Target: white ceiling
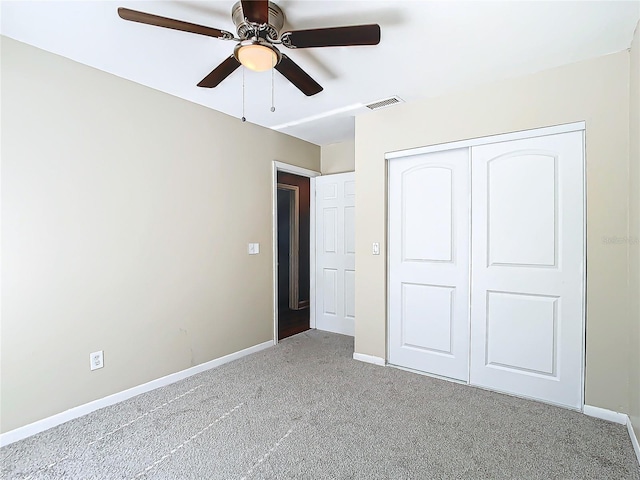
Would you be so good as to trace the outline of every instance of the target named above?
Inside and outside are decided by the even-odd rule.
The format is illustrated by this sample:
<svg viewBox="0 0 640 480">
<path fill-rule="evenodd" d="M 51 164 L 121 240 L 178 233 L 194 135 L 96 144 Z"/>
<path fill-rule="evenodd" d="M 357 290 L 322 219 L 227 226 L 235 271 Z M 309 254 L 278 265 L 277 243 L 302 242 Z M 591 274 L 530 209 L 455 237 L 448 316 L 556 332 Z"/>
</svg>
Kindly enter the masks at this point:
<svg viewBox="0 0 640 480">
<path fill-rule="evenodd" d="M 381 25 L 381 43 L 377 46 L 283 50 L 324 87 L 324 92 L 307 98 L 278 73 L 274 75 L 276 112 L 271 112 L 271 73 L 246 72 L 246 116 L 248 121 L 321 145 L 340 142 L 354 137 L 354 114 L 366 114 L 365 104 L 394 95 L 412 101 L 495 80 L 518 76 L 622 50 L 629 47 L 640 13 L 640 1 L 535 1 L 531 2 L 511 1 L 334 1 L 283 0 L 275 2 L 284 9 L 287 20 L 284 30 L 376 23 Z M 1 34 L 133 81 L 237 117 L 242 117 L 242 69 L 237 70 L 214 90 L 200 88 L 195 85 L 232 52 L 235 43 L 192 34 L 125 21 L 118 17 L 116 10 L 120 6 L 235 32 L 230 13 L 234 0 L 216 1 L 1 1 Z"/>
</svg>

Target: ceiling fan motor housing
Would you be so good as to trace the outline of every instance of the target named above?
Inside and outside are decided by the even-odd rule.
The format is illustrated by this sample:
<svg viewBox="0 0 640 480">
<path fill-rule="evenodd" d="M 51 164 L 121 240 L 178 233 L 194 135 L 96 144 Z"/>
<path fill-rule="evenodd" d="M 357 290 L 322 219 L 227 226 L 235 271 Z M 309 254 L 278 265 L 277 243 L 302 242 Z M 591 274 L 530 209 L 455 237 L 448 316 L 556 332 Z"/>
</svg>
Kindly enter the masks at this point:
<svg viewBox="0 0 640 480">
<path fill-rule="evenodd" d="M 257 32 L 254 24 L 247 22 L 243 11 L 241 2 L 237 1 L 232 8 L 232 18 L 237 30 L 238 37 L 242 39 L 247 39 L 255 36 L 259 36 L 267 38 L 272 41 L 278 41 L 280 32 L 284 26 L 285 18 L 284 13 L 279 6 L 272 2 L 268 3 L 269 9 L 268 24 L 266 24 L 264 30 Z"/>
</svg>

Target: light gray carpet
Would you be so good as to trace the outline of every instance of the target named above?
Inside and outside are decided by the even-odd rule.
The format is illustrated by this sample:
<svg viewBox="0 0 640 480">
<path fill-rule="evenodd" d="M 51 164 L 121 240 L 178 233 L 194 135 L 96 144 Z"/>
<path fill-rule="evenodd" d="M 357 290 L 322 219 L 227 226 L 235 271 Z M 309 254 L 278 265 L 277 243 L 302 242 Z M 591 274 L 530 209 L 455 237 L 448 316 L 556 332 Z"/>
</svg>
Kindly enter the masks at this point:
<svg viewBox="0 0 640 480">
<path fill-rule="evenodd" d="M 627 479 L 640 480 L 640 471 L 625 427 L 567 410 L 401 371 L 353 361 L 353 340 L 349 337 L 313 331 L 290 338 L 270 349 L 82 417 L 0 450 L 3 478 L 69 479 L 293 479 Z"/>
</svg>

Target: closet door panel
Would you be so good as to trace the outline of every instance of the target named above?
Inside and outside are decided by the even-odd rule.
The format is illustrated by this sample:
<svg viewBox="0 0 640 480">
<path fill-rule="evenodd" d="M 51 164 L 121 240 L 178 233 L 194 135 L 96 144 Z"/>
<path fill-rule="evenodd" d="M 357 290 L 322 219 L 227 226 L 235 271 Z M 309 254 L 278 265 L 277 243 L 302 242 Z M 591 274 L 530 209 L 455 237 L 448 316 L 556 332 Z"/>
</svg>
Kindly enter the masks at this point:
<svg viewBox="0 0 640 480">
<path fill-rule="evenodd" d="M 471 359 L 470 382 L 476 385 L 578 409 L 582 406 L 584 235 L 584 169 L 582 132 L 568 133 L 472 147 L 472 213 L 471 322 Z"/>
<path fill-rule="evenodd" d="M 557 183 L 556 167 L 557 157 L 545 154 L 503 155 L 488 162 L 487 167 L 487 181 L 490 186 L 487 190 L 487 207 L 489 211 L 487 235 L 489 255 L 489 265 L 514 265 L 547 266 L 551 267 L 555 266 L 557 204 L 555 196 Z"/>
<path fill-rule="evenodd" d="M 396 365 L 466 381 L 468 377 L 469 332 L 468 328 L 469 240 L 469 149 L 459 149 L 413 156 L 389 161 L 389 362 Z"/>
</svg>

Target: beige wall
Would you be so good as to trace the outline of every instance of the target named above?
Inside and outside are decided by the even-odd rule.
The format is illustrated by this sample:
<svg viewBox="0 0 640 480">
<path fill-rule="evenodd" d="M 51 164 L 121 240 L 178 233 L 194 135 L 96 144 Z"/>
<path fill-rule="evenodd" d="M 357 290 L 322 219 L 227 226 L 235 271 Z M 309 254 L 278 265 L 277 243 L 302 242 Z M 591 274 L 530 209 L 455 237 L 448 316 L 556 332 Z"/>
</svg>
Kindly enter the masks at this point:
<svg viewBox="0 0 640 480">
<path fill-rule="evenodd" d="M 627 413 L 629 406 L 629 328 L 627 276 L 627 244 L 614 245 L 603 242 L 605 236 L 624 236 L 628 233 L 629 85 L 629 52 L 619 53 L 441 97 L 398 106 L 356 118 L 356 246 L 358 253 L 356 257 L 356 352 L 385 357 L 386 309 L 386 182 L 384 153 L 392 151 L 502 133 L 586 120 L 588 266 L 586 402 L 591 405 Z M 371 242 L 381 242 L 382 254 L 374 257 L 369 253 Z"/>
<path fill-rule="evenodd" d="M 631 328 L 629 337 L 631 342 L 630 349 L 631 356 L 630 363 L 630 416 L 637 436 L 640 440 L 640 23 L 637 24 L 630 53 L 631 58 L 630 71 L 630 155 L 629 187 L 630 191 L 629 230 L 630 243 L 629 247 L 630 299 L 631 304 L 630 311 Z"/>
<path fill-rule="evenodd" d="M 239 120 L 2 37 L 2 275 L 1 404 L 3 432 L 102 397 L 272 339 L 272 160 L 291 163 L 319 171 L 320 147 Z M 104 349 L 105 368 L 89 371 L 89 353 Z M 261 254 L 252 257 L 247 254 L 247 242 L 261 242 Z"/>
<path fill-rule="evenodd" d="M 355 141 L 348 141 L 340 143 L 334 144 L 321 147 L 321 174 L 334 174 L 338 173 L 351 172 L 355 170 Z"/>
</svg>

